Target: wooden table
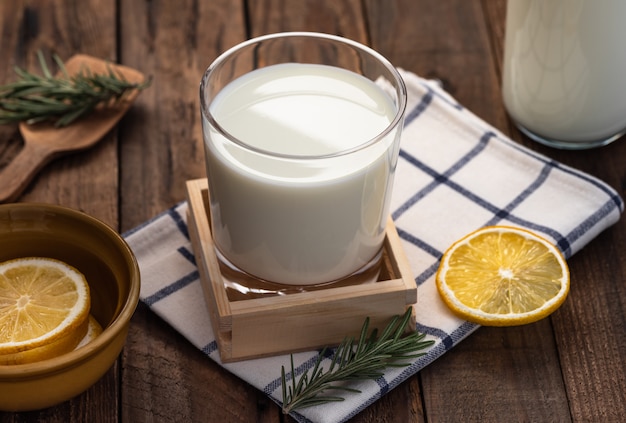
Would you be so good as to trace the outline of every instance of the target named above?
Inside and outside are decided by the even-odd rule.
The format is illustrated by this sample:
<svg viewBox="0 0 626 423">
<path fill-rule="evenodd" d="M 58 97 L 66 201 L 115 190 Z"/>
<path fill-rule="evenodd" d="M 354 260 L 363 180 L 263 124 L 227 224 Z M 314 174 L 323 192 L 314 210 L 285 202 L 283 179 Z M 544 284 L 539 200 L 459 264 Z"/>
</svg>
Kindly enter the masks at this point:
<svg viewBox="0 0 626 423">
<path fill-rule="evenodd" d="M 396 65 L 425 77 L 440 79 L 452 95 L 473 112 L 520 143 L 605 180 L 622 194 L 626 194 L 626 139 L 593 151 L 569 152 L 542 147 L 519 134 L 502 106 L 500 82 L 505 8 L 504 0 L 301 0 L 295 1 L 165 0 L 1 0 L 0 5 L 0 83 L 12 81 L 14 64 L 37 71 L 36 50 L 66 58 L 79 52 L 109 59 L 141 70 L 152 77 L 152 87 L 141 94 L 135 106 L 117 127 L 92 149 L 56 160 L 42 171 L 18 200 L 56 203 L 82 210 L 125 232 L 185 198 L 185 180 L 205 176 L 198 102 L 198 84 L 204 70 L 219 53 L 250 36 L 289 30 L 311 30 L 342 35 L 372 46 Z M 626 227 L 623 220 L 601 234 L 571 260 L 572 293 L 564 305 L 549 318 L 528 326 L 505 328 L 481 328 L 462 343 L 354 418 L 352 422 L 566 422 L 617 422 L 626 419 L 626 252 Z M 272 401 L 204 356 L 142 304 L 133 317 L 128 342 L 115 366 L 95 385 L 79 397 L 51 409 L 22 414 L 0 413 L 0 422 L 37 421 L 89 422 L 289 422 Z M 20 149 L 20 140 L 13 127 L 0 127 L 0 167 Z"/>
</svg>

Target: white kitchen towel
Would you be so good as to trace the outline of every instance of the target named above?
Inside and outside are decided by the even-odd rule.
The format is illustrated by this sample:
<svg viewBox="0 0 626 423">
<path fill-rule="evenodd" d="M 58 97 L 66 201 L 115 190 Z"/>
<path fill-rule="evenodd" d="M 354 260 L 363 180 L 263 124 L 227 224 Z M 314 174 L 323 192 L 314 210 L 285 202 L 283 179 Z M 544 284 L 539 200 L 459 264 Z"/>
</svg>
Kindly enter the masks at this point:
<svg viewBox="0 0 626 423">
<path fill-rule="evenodd" d="M 512 141 L 458 103 L 436 83 L 407 72 L 402 72 L 410 94 L 391 208 L 393 217 L 418 285 L 417 328 L 436 342 L 425 355 L 413 361 L 411 367 L 390 369 L 377 381 L 362 381 L 354 385 L 362 393 L 345 395 L 345 401 L 303 409 L 291 415 L 300 422 L 342 422 L 352 417 L 403 381 L 452 348 L 478 327 L 453 316 L 439 298 L 434 281 L 434 276 L 443 252 L 456 240 L 482 226 L 500 224 L 524 227 L 550 238 L 569 258 L 603 230 L 618 221 L 625 204 L 616 191 L 598 179 L 531 151 Z M 186 224 L 187 204 L 183 202 L 124 235 L 139 261 L 142 278 L 141 299 L 156 313 L 212 359 L 280 403 L 282 395 L 280 374 L 281 366 L 290 369 L 289 355 L 225 364 L 221 362 L 205 305 Z M 294 354 L 296 372 L 300 374 L 313 365 L 318 351 Z"/>
</svg>

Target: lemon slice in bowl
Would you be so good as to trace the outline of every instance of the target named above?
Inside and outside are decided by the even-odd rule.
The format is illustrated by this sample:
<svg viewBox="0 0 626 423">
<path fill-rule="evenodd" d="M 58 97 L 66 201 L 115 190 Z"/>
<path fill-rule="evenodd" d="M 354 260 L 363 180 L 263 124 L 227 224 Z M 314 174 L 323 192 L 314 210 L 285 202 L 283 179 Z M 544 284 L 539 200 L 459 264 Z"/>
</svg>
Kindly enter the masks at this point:
<svg viewBox="0 0 626 423">
<path fill-rule="evenodd" d="M 11 260 L 0 264 L 0 361 L 18 363 L 37 361 L 52 357 L 72 350 L 84 336 L 87 330 L 90 307 L 90 298 L 89 287 L 83 275 L 74 268 L 58 260 L 36 257 L 31 257 Z"/>
<path fill-rule="evenodd" d="M 25 364 L 40 361 L 58 356 L 77 348 L 90 333 L 90 325 L 87 319 L 83 324 L 77 327 L 66 335 L 43 345 L 12 353 L 0 354 L 0 365 Z"/>
<path fill-rule="evenodd" d="M 563 303 L 569 291 L 569 270 L 565 259 L 558 248 L 542 237 L 532 232 L 518 228 L 503 226 L 490 226 L 473 232 L 453 244 L 443 255 L 436 277 L 436 285 L 442 299 L 455 314 L 466 320 L 483 325 L 492 326 L 508 326 L 525 324 L 537 321 L 549 315 Z"/>
<path fill-rule="evenodd" d="M 88 344 L 95 339 L 102 333 L 103 329 L 99 322 L 95 318 L 94 316 L 90 314 L 88 320 L 88 326 L 85 334 L 75 348 L 76 349 L 80 348 Z"/>
</svg>

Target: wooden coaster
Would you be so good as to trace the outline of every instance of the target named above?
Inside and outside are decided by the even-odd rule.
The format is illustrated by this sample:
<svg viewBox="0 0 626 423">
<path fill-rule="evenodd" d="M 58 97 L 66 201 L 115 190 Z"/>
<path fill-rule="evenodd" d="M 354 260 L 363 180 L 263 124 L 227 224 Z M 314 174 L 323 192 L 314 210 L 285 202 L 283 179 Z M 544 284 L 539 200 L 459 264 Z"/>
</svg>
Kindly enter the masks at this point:
<svg viewBox="0 0 626 423">
<path fill-rule="evenodd" d="M 370 318 L 370 329 L 385 327 L 393 316 L 402 314 L 417 301 L 417 288 L 395 227 L 390 217 L 386 226 L 381 275 L 377 282 L 343 286 L 330 285 L 320 289 L 259 298 L 233 298 L 229 296 L 215 251 L 210 228 L 207 179 L 187 180 L 188 216 L 188 225 L 205 299 L 211 318 L 211 323 L 218 345 L 222 362 L 228 362 L 315 349 L 339 344 L 346 336 L 358 337 L 366 317 Z M 415 330 L 415 319 L 410 323 Z"/>
</svg>

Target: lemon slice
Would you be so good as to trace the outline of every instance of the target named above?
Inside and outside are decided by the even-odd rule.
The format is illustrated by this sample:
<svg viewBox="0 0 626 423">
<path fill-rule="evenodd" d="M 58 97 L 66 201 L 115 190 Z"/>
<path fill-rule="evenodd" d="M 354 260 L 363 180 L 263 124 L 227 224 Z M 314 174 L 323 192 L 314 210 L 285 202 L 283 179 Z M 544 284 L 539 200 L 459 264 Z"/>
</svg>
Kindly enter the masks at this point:
<svg viewBox="0 0 626 423">
<path fill-rule="evenodd" d="M 103 329 L 97 320 L 91 315 L 89 315 L 88 324 L 86 333 L 82 339 L 78 344 L 75 349 L 81 348 L 89 343 L 102 333 Z"/>
<path fill-rule="evenodd" d="M 89 334 L 89 321 L 85 320 L 82 325 L 78 326 L 77 328 L 66 335 L 43 345 L 17 352 L 4 354 L 0 354 L 0 365 L 25 364 L 43 360 L 58 356 L 71 351 L 73 349 L 77 349 Z"/>
<path fill-rule="evenodd" d="M 445 304 L 457 315 L 466 320 L 483 325 L 494 326 L 508 326 L 525 324 L 537 321 L 549 315 L 563 303 L 569 291 L 570 284 L 568 267 L 565 259 L 556 246 L 538 235 L 523 229 L 504 226 L 493 226 L 480 229 L 466 236 L 452 245 L 443 255 L 436 277 L 437 288 Z"/>
<path fill-rule="evenodd" d="M 60 261 L 46 258 L 32 257 L 12 260 L 0 264 L 0 356 L 9 361 L 21 356 L 26 357 L 27 362 L 40 360 L 72 350 L 84 336 L 87 330 L 90 307 L 89 287 L 83 275 L 72 267 Z"/>
</svg>

